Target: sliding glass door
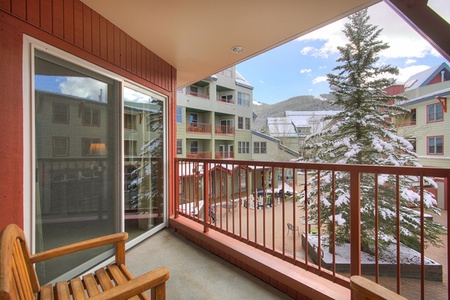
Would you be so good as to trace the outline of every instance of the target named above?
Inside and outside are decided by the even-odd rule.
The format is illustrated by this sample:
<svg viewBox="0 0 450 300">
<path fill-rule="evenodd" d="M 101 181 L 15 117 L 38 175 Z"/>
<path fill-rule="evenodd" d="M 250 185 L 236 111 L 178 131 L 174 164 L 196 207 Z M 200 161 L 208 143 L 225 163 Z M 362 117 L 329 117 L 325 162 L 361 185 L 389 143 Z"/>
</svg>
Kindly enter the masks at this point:
<svg viewBox="0 0 450 300">
<path fill-rule="evenodd" d="M 69 58 L 66 59 L 34 49 L 33 99 L 31 103 L 33 146 L 31 150 L 35 171 L 29 175 L 35 182 L 30 212 L 33 214 L 33 249 L 37 252 L 79 241 L 125 230 L 130 233 L 129 245 L 136 243 L 163 227 L 166 220 L 164 177 L 164 136 L 164 106 L 166 98 L 147 89 L 135 86 L 116 76 L 87 63 Z M 36 268 L 42 283 L 80 274 L 111 255 L 113 249 L 100 248 L 73 256 L 37 264 Z"/>
<path fill-rule="evenodd" d="M 131 239 L 141 235 L 164 222 L 164 166 L 163 162 L 164 146 L 164 125 L 163 102 L 161 97 L 148 91 L 125 87 L 124 92 L 124 177 L 125 184 L 124 197 L 125 230 L 129 233 Z"/>
</svg>

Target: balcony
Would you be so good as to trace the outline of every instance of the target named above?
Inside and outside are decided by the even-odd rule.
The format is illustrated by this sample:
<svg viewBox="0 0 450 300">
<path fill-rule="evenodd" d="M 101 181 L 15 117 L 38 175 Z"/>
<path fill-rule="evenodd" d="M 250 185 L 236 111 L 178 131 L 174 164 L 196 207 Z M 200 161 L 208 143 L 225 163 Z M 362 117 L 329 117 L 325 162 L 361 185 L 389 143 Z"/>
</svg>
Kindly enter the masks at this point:
<svg viewBox="0 0 450 300">
<path fill-rule="evenodd" d="M 215 158 L 220 159 L 230 159 L 234 158 L 234 151 L 216 151 L 215 154 Z"/>
<path fill-rule="evenodd" d="M 422 242 L 416 252 L 416 263 L 405 263 L 401 261 L 407 255 L 401 243 L 394 243 L 394 258 L 387 267 L 378 249 L 368 263 L 361 249 L 361 205 L 359 199 L 362 189 L 361 178 L 372 178 L 375 191 L 380 190 L 382 179 L 390 175 L 398 181 L 403 176 L 413 176 L 417 181 L 420 198 L 418 207 L 400 207 L 400 189 L 396 182 L 389 186 L 395 191 L 397 196 L 389 200 L 396 203 L 396 213 L 392 226 L 396 228 L 394 240 L 400 240 L 401 225 L 400 210 L 412 209 L 420 225 L 420 241 L 425 238 L 425 221 L 431 218 L 438 223 L 448 228 L 447 212 L 443 210 L 437 215 L 425 210 L 424 199 L 424 177 L 442 179 L 444 192 L 448 190 L 449 169 L 396 167 L 263 162 L 177 159 L 175 193 L 178 197 L 174 201 L 175 214 L 169 223 L 170 227 L 196 244 L 217 255 L 295 298 L 308 297 L 312 299 L 322 299 L 327 297 L 349 299 L 349 276 L 362 275 L 410 299 L 448 299 L 448 234 L 440 235 L 444 248 L 439 248 L 432 245 L 426 248 Z M 330 192 L 302 202 L 303 192 L 313 189 L 309 180 L 314 177 L 320 181 L 329 175 L 333 178 L 345 172 L 349 177 L 347 184 L 350 189 L 348 220 L 352 234 L 348 238 L 347 250 L 340 249 L 333 234 L 343 225 L 335 213 L 325 222 L 320 209 L 314 210 L 314 201 L 325 201 L 331 197 L 330 210 L 335 211 L 337 199 L 332 198 L 343 183 L 334 181 Z M 384 212 L 378 195 L 374 192 L 375 218 L 364 222 L 373 222 L 373 232 L 376 250 L 380 242 L 381 224 L 378 215 Z M 448 194 L 440 200 L 447 206 Z M 342 263 L 342 258 L 348 254 L 348 261 Z M 438 272 L 432 268 L 438 264 Z M 337 251 L 329 251 L 332 246 Z M 429 259 L 433 261 L 430 268 Z"/>
<path fill-rule="evenodd" d="M 234 136 L 235 132 L 235 127 L 233 126 L 228 125 L 224 125 L 216 124 L 215 127 L 215 131 L 216 135 L 227 135 Z"/>
<path fill-rule="evenodd" d="M 197 151 L 195 152 L 187 152 L 186 155 L 187 158 L 192 158 L 203 159 L 212 158 L 211 153 L 211 151 Z"/>
<path fill-rule="evenodd" d="M 187 124 L 187 128 L 186 129 L 187 133 L 197 133 L 195 134 L 201 133 L 199 134 L 207 133 L 211 134 L 212 130 L 211 132 L 212 125 L 207 123 L 193 122 L 191 122 Z"/>
</svg>

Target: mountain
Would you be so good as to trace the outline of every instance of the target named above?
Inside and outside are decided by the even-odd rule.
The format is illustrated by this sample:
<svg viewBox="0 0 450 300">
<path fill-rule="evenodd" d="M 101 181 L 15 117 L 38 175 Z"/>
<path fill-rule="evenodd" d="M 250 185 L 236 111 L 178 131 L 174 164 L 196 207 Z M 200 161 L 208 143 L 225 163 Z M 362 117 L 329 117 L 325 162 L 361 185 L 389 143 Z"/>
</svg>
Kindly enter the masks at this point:
<svg viewBox="0 0 450 300">
<path fill-rule="evenodd" d="M 284 111 L 328 111 L 326 110 L 334 111 L 339 110 L 339 108 L 331 105 L 331 100 L 333 96 L 329 94 L 322 94 L 320 99 L 316 96 L 307 95 L 303 96 L 299 96 L 293 97 L 278 103 L 272 104 L 271 105 L 256 101 L 254 101 L 253 107 L 253 111 L 256 116 L 256 118 L 253 123 L 255 131 L 260 131 L 264 128 L 267 117 L 280 117 L 284 116 Z"/>
</svg>

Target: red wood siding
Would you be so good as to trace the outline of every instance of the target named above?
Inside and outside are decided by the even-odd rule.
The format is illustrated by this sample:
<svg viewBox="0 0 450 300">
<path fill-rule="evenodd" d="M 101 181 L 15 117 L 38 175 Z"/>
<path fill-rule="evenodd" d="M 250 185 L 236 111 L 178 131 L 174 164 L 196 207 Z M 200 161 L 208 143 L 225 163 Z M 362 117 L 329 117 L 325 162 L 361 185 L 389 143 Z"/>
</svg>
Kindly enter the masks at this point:
<svg viewBox="0 0 450 300">
<path fill-rule="evenodd" d="M 79 0 L 0 0 L 0 56 L 2 60 L 0 67 L 0 124 L 2 131 L 0 138 L 0 165 L 3 169 L 0 173 L 0 231 L 9 223 L 16 223 L 23 228 L 24 220 L 23 160 L 30 154 L 23 152 L 24 131 L 23 124 L 22 64 L 23 42 L 23 34 L 28 35 L 136 82 L 163 94 L 168 97 L 169 149 L 176 149 L 175 97 L 176 93 L 176 70 L 171 66 L 99 14 L 93 11 Z M 169 200 L 173 194 L 173 181 L 169 180 Z M 175 156 L 173 150 L 169 150 L 169 166 Z"/>
<path fill-rule="evenodd" d="M 173 67 L 158 57 L 96 12 L 91 9 L 78 0 L 15 0 L 13 1 L 0 1 L 0 10 L 12 15 L 25 22 L 35 26 L 68 43 L 79 47 L 97 57 L 152 83 L 169 92 L 173 92 L 172 82 L 175 71 Z"/>
<path fill-rule="evenodd" d="M 22 47 L 22 37 L 17 30 L 0 22 L 0 54 L 2 58 L 0 65 L 0 126 L 1 130 L 0 139 L 0 164 L 1 168 L 0 177 L 0 230 L 10 223 L 15 223 L 21 225 L 23 222 L 23 159 L 22 155 L 23 151 L 23 120 L 22 79 L 22 51 L 17 51 L 17 47 Z"/>
</svg>

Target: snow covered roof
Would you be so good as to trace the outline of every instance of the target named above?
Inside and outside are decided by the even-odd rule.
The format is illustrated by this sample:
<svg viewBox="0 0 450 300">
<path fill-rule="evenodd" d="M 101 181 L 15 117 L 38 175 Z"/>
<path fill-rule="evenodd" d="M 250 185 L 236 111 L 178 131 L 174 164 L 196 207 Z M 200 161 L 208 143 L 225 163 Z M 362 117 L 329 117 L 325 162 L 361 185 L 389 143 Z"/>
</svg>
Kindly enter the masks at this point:
<svg viewBox="0 0 450 300">
<path fill-rule="evenodd" d="M 253 89 L 253 86 L 239 73 L 236 69 L 236 84 L 239 85 L 252 89 Z"/>
<path fill-rule="evenodd" d="M 267 118 L 267 125 L 269 132 L 269 134 L 273 137 L 297 137 L 298 135 L 295 129 L 294 125 L 290 119 L 290 117 L 279 117 L 275 118 Z"/>
<path fill-rule="evenodd" d="M 408 100 L 405 101 L 399 104 L 401 106 L 407 106 L 415 104 L 434 99 L 437 97 L 447 96 L 450 95 L 450 88 L 445 88 L 447 89 L 442 89 L 419 97 Z"/>
<path fill-rule="evenodd" d="M 445 73 L 446 78 L 450 78 L 450 69 L 448 65 L 444 62 L 442 64 L 432 67 L 416 74 L 407 79 L 404 85 L 405 91 L 412 90 L 426 85 L 442 71 L 446 72 Z"/>
</svg>

